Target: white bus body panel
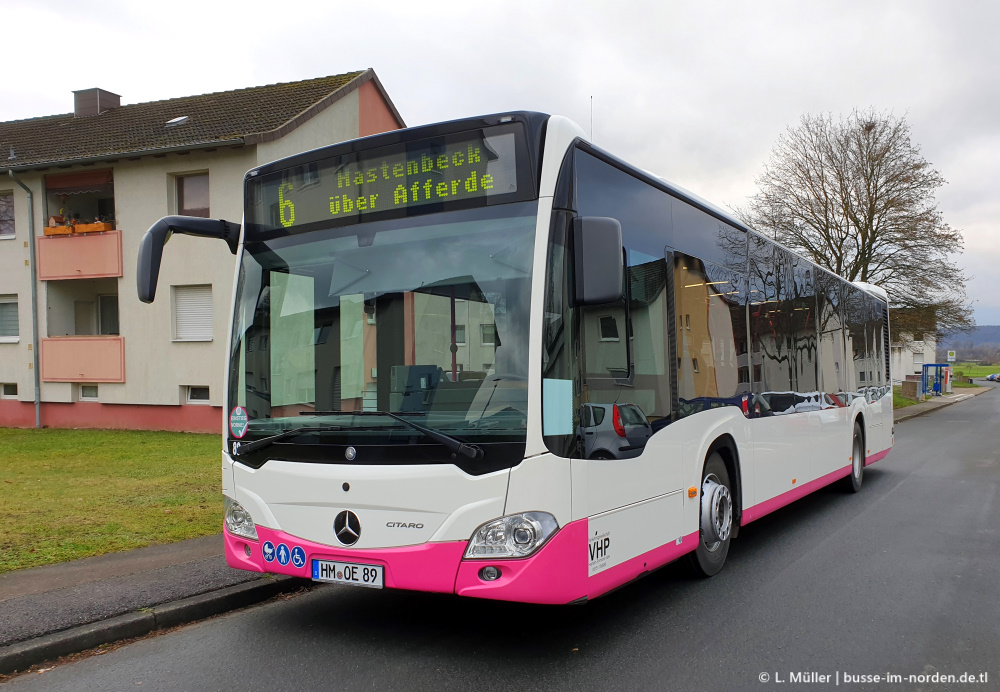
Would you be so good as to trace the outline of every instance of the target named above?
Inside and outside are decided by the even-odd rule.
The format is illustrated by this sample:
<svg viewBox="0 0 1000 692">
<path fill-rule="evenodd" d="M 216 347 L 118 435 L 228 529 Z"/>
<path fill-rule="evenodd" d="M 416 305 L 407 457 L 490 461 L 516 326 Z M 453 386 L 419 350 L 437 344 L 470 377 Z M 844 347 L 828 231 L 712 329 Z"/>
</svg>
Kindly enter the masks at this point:
<svg viewBox="0 0 1000 692">
<path fill-rule="evenodd" d="M 257 470 L 238 464 L 234 465 L 236 499 L 251 515 L 255 522 L 309 541 L 338 546 L 333 530 L 334 517 L 344 509 L 356 511 L 364 526 L 360 540 L 351 548 L 364 549 L 414 545 L 432 541 L 468 540 L 479 525 L 503 514 L 509 475 L 509 470 L 478 476 L 470 476 L 450 464 L 430 465 L 357 465 L 305 463 L 271 460 Z M 343 490 L 344 483 L 349 483 L 350 490 Z"/>
</svg>

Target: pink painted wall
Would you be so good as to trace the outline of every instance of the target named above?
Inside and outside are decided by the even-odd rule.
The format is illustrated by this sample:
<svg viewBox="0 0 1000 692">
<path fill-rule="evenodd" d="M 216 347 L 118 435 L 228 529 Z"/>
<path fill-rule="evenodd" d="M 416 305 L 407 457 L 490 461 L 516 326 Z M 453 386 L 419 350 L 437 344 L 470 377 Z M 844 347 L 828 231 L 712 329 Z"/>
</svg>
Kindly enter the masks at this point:
<svg viewBox="0 0 1000 692">
<path fill-rule="evenodd" d="M 43 427 L 68 428 L 161 430 L 221 434 L 222 424 L 222 407 L 199 405 L 166 406 L 123 404 L 103 404 L 95 402 L 55 403 L 44 401 L 41 405 L 41 422 Z M 34 403 L 11 400 L 0 400 L 0 427 L 35 427 Z"/>
<path fill-rule="evenodd" d="M 400 124 L 386 104 L 378 90 L 372 82 L 368 81 L 359 88 L 359 136 L 363 137 L 400 128 Z"/>
<path fill-rule="evenodd" d="M 41 380 L 48 382 L 125 382 L 125 352 L 123 336 L 70 336 L 41 339 L 40 362 Z"/>
<path fill-rule="evenodd" d="M 123 275 L 122 243 L 121 230 L 100 233 L 37 237 L 38 275 L 40 280 L 50 280 L 84 278 L 119 277 Z"/>
</svg>

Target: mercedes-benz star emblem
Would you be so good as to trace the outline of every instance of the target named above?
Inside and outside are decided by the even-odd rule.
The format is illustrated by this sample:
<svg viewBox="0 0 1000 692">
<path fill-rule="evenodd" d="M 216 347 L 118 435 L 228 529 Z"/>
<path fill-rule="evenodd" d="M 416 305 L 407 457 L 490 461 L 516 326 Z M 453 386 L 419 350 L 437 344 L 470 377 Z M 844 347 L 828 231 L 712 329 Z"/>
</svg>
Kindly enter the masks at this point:
<svg viewBox="0 0 1000 692">
<path fill-rule="evenodd" d="M 357 453 L 355 448 L 352 446 L 348 446 L 345 451 L 345 456 L 348 461 L 353 461 L 356 457 Z"/>
<path fill-rule="evenodd" d="M 333 527 L 335 535 L 340 542 L 345 545 L 353 545 L 360 539 L 361 527 L 358 517 L 354 512 L 345 510 L 341 512 L 336 516 Z"/>
</svg>

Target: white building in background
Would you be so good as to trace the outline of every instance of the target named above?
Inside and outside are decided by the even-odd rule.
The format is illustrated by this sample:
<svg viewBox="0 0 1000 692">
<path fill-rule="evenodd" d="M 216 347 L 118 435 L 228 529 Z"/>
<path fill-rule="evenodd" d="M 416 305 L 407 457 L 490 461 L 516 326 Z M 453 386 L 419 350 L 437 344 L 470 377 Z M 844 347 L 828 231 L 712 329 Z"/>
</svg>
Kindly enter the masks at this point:
<svg viewBox="0 0 1000 692">
<path fill-rule="evenodd" d="M 896 338 L 891 345 L 891 368 L 892 384 L 897 385 L 906 379 L 906 375 L 921 374 L 923 365 L 939 362 L 936 355 L 936 339 L 933 333 L 919 333 L 915 334 L 903 333 L 899 335 L 892 335 Z"/>
<path fill-rule="evenodd" d="M 38 353 L 42 426 L 56 427 L 132 428 L 218 432 L 222 427 L 223 382 L 235 258 L 224 243 L 175 235 L 161 265 L 158 296 L 151 306 L 139 303 L 136 292 L 136 258 L 142 234 L 160 217 L 175 214 L 222 218 L 237 222 L 242 218 L 242 188 L 245 171 L 275 159 L 329 144 L 406 127 L 372 69 L 310 80 L 122 106 L 118 95 L 99 89 L 76 91 L 73 113 L 0 123 L 0 253 L 0 427 L 35 425 L 33 356 Z M 38 344 L 32 343 L 30 242 L 36 244 Z M 29 210 L 27 194 L 17 181 L 31 189 L 34 209 Z M 483 352 L 474 361 L 484 367 L 490 358 Z M 29 215 L 33 215 L 35 238 L 29 236 Z"/>
</svg>

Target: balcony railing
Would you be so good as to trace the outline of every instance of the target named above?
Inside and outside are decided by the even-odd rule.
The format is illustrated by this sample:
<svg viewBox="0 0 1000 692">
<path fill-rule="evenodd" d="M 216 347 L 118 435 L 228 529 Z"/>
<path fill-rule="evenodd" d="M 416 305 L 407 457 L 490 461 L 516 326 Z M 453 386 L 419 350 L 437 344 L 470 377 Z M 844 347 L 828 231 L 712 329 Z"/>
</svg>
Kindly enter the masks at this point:
<svg viewBox="0 0 1000 692">
<path fill-rule="evenodd" d="M 125 379 L 125 353 L 123 336 L 66 336 L 41 339 L 40 372 L 42 382 L 102 382 L 123 383 Z"/>
<path fill-rule="evenodd" d="M 38 275 L 41 280 L 52 280 L 90 278 L 119 277 L 123 276 L 122 243 L 122 235 L 120 229 L 101 233 L 74 234 L 37 237 Z"/>
</svg>

